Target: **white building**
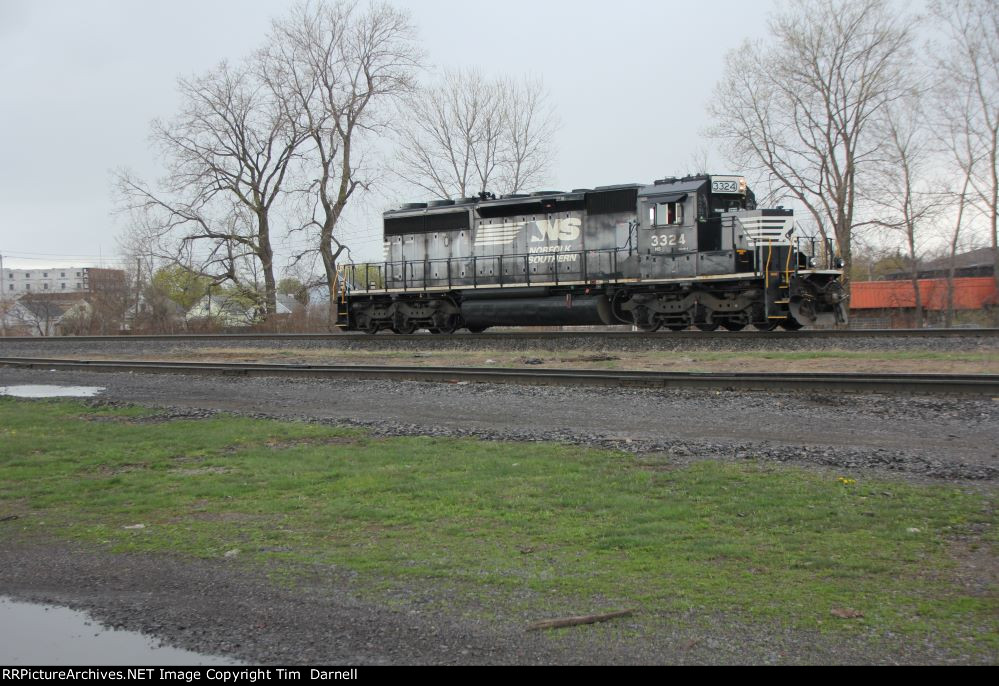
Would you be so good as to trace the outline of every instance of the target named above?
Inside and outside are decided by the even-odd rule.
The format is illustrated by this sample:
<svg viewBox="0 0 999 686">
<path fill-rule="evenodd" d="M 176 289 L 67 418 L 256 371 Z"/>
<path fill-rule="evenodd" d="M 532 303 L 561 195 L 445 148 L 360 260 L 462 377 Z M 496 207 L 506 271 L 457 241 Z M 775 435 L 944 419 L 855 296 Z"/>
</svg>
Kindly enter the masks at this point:
<svg viewBox="0 0 999 686">
<path fill-rule="evenodd" d="M 54 268 L 10 269 L 3 269 L 0 273 L 0 299 L 15 299 L 27 293 L 39 292 L 44 293 L 61 292 L 65 293 L 78 292 L 85 292 L 88 288 L 88 268 L 78 267 L 52 267 Z"/>
</svg>

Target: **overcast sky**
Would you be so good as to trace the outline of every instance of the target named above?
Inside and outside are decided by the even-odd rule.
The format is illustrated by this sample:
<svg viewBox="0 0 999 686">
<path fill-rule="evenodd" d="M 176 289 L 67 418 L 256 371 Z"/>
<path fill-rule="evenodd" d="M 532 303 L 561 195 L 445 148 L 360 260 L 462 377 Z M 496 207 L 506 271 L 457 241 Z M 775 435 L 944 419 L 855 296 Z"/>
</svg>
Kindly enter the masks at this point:
<svg viewBox="0 0 999 686">
<path fill-rule="evenodd" d="M 176 78 L 203 72 L 223 59 L 238 61 L 263 42 L 271 17 L 283 14 L 290 3 L 273 0 L 172 0 L 166 3 L 129 0 L 0 0 L 0 250 L 5 268 L 115 263 L 122 218 L 112 215 L 111 170 L 126 166 L 147 177 L 155 177 L 160 167 L 148 141 L 149 123 L 154 117 L 170 118 L 177 108 Z M 410 8 L 432 68 L 477 67 L 490 74 L 541 76 L 548 86 L 562 123 L 556 139 L 558 154 L 548 188 L 568 188 L 643 181 L 686 172 L 703 146 L 704 106 L 721 74 L 724 55 L 748 37 L 765 37 L 770 0 L 714 0 L 698 3 L 664 0 L 510 0 L 487 2 L 472 0 L 396 0 L 397 5 Z M 354 259 L 382 259 L 378 206 L 352 221 Z M 714 157 L 714 171 L 729 171 Z"/>
</svg>

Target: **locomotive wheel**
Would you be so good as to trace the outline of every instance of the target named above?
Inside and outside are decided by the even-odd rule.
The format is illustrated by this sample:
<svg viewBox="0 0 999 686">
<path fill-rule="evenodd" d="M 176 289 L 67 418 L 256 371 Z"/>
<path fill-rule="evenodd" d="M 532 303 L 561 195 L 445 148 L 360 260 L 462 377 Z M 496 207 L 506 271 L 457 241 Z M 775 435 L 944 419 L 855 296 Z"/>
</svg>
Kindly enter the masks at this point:
<svg viewBox="0 0 999 686">
<path fill-rule="evenodd" d="M 755 328 L 759 331 L 765 332 L 769 332 L 775 330 L 780 323 L 776 320 L 771 320 L 767 322 L 757 322 L 753 324 L 754 328 Z"/>
<path fill-rule="evenodd" d="M 741 331 L 745 326 L 745 324 L 733 322 L 722 322 L 721 326 L 727 330 L 733 332 L 737 331 Z"/>
<path fill-rule="evenodd" d="M 467 327 L 469 332 L 474 334 L 479 333 L 481 333 L 487 329 L 489 327 Z"/>
<path fill-rule="evenodd" d="M 795 331 L 799 330 L 803 328 L 803 324 L 794 319 L 789 317 L 778 324 L 783 328 L 788 331 Z"/>
<path fill-rule="evenodd" d="M 416 326 L 412 321 L 407 319 L 401 325 L 392 327 L 392 330 L 394 333 L 404 335 L 409 335 L 415 332 Z"/>
<path fill-rule="evenodd" d="M 655 319 L 653 314 L 649 312 L 648 308 L 643 305 L 637 305 L 632 312 L 632 322 L 635 327 L 644 332 L 656 332 L 662 325 L 662 321 Z"/>
<path fill-rule="evenodd" d="M 441 325 L 435 329 L 431 329 L 431 333 L 452 334 L 460 327 L 460 317 L 456 314 L 452 314 L 446 316 L 442 325 Z"/>
<path fill-rule="evenodd" d="M 704 331 L 713 331 L 718 330 L 719 324 L 715 323 L 699 323 L 695 325 L 699 330 Z"/>
<path fill-rule="evenodd" d="M 686 325 L 669 325 L 668 328 L 672 331 L 677 332 L 682 331 L 688 328 L 688 326 Z"/>
<path fill-rule="evenodd" d="M 372 335 L 377 334 L 380 328 L 375 320 L 371 318 L 367 318 L 364 322 L 360 328 L 366 333 Z"/>
</svg>

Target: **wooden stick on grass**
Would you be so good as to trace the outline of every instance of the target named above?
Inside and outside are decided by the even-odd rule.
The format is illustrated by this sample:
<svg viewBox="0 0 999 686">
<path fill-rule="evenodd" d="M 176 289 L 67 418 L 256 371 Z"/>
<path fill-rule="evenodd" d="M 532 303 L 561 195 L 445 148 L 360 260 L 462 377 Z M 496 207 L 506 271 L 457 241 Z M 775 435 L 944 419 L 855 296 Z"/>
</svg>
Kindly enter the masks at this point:
<svg viewBox="0 0 999 686">
<path fill-rule="evenodd" d="M 559 618 L 539 621 L 531 624 L 527 627 L 527 631 L 533 631 L 545 629 L 550 629 L 601 622 L 620 617 L 633 615 L 634 609 L 628 609 L 607 613 Z"/>
</svg>

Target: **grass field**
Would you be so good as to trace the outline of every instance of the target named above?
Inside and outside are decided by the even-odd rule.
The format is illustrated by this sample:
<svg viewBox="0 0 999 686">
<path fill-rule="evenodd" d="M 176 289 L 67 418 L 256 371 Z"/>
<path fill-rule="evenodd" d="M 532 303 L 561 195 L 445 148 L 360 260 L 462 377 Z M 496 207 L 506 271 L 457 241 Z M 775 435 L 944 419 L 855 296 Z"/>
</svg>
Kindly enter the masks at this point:
<svg viewBox="0 0 999 686">
<path fill-rule="evenodd" d="M 944 485 L 913 485 L 757 463 L 672 465 L 666 456 L 637 456 L 558 445 L 424 438 L 375 439 L 358 430 L 231 417 L 159 422 L 144 409 L 100 409 L 65 401 L 22 401 L 0 397 L 0 517 L 18 515 L 0 524 L 0 538 L 74 540 L 119 551 L 156 552 L 264 563 L 293 578 L 296 570 L 320 563 L 352 573 L 360 591 L 374 594 L 401 584 L 430 589 L 457 611 L 505 621 L 635 607 L 639 620 L 673 614 L 723 613 L 748 622 L 760 620 L 793 627 L 918 639 L 931 636 L 961 652 L 994 653 L 998 646 L 996 589 L 982 582 L 982 560 L 994 573 L 996 537 L 993 491 Z"/>
</svg>

